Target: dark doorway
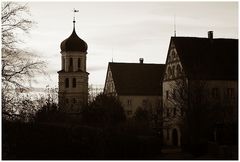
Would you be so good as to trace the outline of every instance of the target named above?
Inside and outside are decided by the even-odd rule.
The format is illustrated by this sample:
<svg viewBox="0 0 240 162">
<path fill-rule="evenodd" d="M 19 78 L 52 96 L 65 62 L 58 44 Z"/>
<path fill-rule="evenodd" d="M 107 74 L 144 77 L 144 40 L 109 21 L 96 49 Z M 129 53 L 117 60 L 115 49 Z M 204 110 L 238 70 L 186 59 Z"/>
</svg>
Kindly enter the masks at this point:
<svg viewBox="0 0 240 162">
<path fill-rule="evenodd" d="M 176 129 L 174 129 L 172 133 L 172 141 L 174 146 L 178 146 L 178 133 Z"/>
</svg>

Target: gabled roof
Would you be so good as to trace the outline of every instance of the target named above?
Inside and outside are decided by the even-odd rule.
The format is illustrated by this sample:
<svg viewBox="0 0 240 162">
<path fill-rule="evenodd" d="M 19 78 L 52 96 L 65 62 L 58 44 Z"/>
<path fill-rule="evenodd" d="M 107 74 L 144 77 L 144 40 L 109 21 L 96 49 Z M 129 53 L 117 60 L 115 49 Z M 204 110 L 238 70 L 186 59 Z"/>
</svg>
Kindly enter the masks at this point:
<svg viewBox="0 0 240 162">
<path fill-rule="evenodd" d="M 186 74 L 189 79 L 194 79 L 215 80 L 237 80 L 238 76 L 238 39 L 211 39 L 207 38 L 185 37 L 171 37 L 171 43 L 173 42 L 175 46 Z"/>
<path fill-rule="evenodd" d="M 149 95 L 161 95 L 162 93 L 162 85 L 161 87 L 165 65 L 163 64 L 157 64 L 125 63 L 109 63 L 109 69 L 111 70 L 113 79 L 114 81 L 115 88 L 118 95 Z"/>
</svg>

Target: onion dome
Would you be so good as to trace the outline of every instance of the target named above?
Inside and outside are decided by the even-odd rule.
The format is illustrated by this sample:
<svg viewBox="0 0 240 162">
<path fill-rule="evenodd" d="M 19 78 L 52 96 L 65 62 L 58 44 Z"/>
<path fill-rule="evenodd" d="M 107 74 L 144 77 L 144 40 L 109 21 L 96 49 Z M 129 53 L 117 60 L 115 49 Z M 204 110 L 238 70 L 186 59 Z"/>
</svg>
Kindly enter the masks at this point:
<svg viewBox="0 0 240 162">
<path fill-rule="evenodd" d="M 80 38 L 78 36 L 75 31 L 75 20 L 74 22 L 74 26 L 72 34 L 66 39 L 63 41 L 62 42 L 60 46 L 62 52 L 63 51 L 75 51 L 86 52 L 88 48 L 88 46 L 86 42 Z"/>
</svg>

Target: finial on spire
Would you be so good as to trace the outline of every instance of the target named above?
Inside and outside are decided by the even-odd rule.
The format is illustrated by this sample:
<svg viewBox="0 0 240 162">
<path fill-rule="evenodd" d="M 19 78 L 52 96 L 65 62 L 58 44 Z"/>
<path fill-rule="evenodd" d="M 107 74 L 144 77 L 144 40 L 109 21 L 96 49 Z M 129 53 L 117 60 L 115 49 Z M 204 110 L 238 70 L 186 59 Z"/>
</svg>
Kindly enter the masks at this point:
<svg viewBox="0 0 240 162">
<path fill-rule="evenodd" d="M 73 18 L 73 22 L 74 28 L 75 30 L 75 21 L 76 23 L 75 18 L 75 13 L 80 11 L 78 9 L 77 11 L 74 7 L 73 14 L 74 12 Z"/>
<path fill-rule="evenodd" d="M 176 20 L 176 15 L 174 13 L 174 37 L 176 37 L 176 21 L 175 18 Z"/>
<path fill-rule="evenodd" d="M 113 59 L 113 47 L 112 50 L 112 62 L 114 62 Z"/>
</svg>

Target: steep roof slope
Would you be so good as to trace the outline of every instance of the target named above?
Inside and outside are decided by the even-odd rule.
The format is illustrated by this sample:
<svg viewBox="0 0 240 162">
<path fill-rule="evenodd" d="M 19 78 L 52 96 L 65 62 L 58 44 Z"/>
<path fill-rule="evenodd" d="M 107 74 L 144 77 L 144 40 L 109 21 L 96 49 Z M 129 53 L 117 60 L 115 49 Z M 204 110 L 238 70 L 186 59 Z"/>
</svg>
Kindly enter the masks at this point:
<svg viewBox="0 0 240 162">
<path fill-rule="evenodd" d="M 172 37 L 171 40 L 174 44 L 181 61 L 184 69 L 188 78 L 193 79 L 219 80 L 237 80 L 238 76 L 238 39 L 212 39 L 206 38 L 184 37 Z"/>
<path fill-rule="evenodd" d="M 111 70 L 116 90 L 119 96 L 120 95 L 161 95 L 162 93 L 162 88 L 161 84 L 163 76 L 163 74 L 165 66 L 164 64 L 151 64 L 129 63 L 109 63 L 110 70 Z"/>
</svg>

